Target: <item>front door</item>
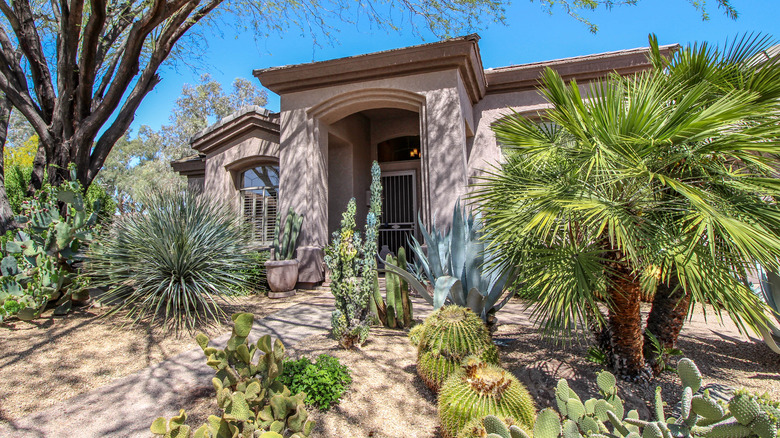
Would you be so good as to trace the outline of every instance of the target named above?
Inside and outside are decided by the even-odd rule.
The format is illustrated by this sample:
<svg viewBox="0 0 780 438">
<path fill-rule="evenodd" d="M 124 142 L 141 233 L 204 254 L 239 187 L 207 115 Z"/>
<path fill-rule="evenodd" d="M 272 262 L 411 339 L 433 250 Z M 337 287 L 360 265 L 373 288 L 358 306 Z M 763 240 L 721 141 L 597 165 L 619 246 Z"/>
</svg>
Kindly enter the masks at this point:
<svg viewBox="0 0 780 438">
<path fill-rule="evenodd" d="M 387 246 L 392 253 L 397 255 L 399 247 L 404 247 L 408 257 L 411 255 L 409 241 L 411 237 L 415 235 L 417 214 L 416 170 L 411 170 L 383 172 L 381 179 L 383 190 L 383 201 L 381 222 L 379 230 L 379 248 L 381 252 L 383 246 Z"/>
</svg>

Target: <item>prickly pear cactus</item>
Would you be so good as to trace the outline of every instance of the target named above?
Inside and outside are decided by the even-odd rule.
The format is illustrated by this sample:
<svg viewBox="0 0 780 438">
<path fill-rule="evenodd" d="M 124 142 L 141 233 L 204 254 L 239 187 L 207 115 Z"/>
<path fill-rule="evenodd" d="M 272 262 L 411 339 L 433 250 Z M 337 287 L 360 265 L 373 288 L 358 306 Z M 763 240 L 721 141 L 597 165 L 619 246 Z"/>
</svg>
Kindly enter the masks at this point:
<svg viewBox="0 0 780 438">
<path fill-rule="evenodd" d="M 194 438 L 253 437 L 277 437 L 308 438 L 315 424 L 308 419 L 308 413 L 304 405 L 305 393 L 292 395 L 289 389 L 277 380 L 283 370 L 284 346 L 278 339 L 272 342 L 270 335 L 262 336 L 254 345 L 247 342 L 253 323 L 253 314 L 242 313 L 233 315 L 234 326 L 232 334 L 223 350 L 208 345 L 210 340 L 201 333 L 195 338 L 207 357 L 207 364 L 217 371 L 212 383 L 216 392 L 217 404 L 223 412 L 222 416 L 210 416 L 207 423 L 198 428 L 194 434 Z M 189 437 L 188 433 L 183 435 L 169 435 L 176 425 L 181 430 L 186 416 L 182 410 L 178 421 L 171 420 L 167 429 L 165 419 L 160 417 L 152 425 L 151 429 L 156 435 Z M 252 361 L 259 351 L 259 359 Z"/>
<path fill-rule="evenodd" d="M 82 187 L 76 180 L 75 170 L 71 170 L 71 181 L 56 187 L 46 186 L 29 199 L 23 202 L 22 215 L 15 218 L 22 230 L 2 238 L 0 270 L 0 321 L 13 316 L 26 320 L 35 319 L 51 302 L 56 305 L 55 314 L 64 314 L 70 309 L 74 295 L 81 291 L 73 263 L 80 259 L 80 251 L 85 243 L 92 239 L 91 230 L 97 219 L 97 213 L 88 214 L 85 207 Z M 58 202 L 63 202 L 65 214 L 60 213 Z M 99 203 L 93 210 L 99 211 Z"/>
<path fill-rule="evenodd" d="M 741 391 L 725 404 L 712 398 L 707 390 L 701 391 L 702 379 L 700 371 L 691 360 L 684 358 L 678 362 L 677 371 L 683 386 L 681 400 L 681 418 L 666 417 L 660 388 L 657 388 L 654 403 L 655 421 L 640 420 L 635 409 L 624 414 L 623 402 L 617 396 L 616 380 L 612 374 L 604 371 L 597 375 L 597 383 L 603 399 L 590 399 L 583 404 L 565 380 L 560 380 L 556 389 L 556 399 L 563 422 L 554 410 L 547 409 L 539 413 L 534 431 L 534 438 L 580 438 L 584 437 L 663 438 L 776 438 L 780 419 L 779 403 Z"/>
<path fill-rule="evenodd" d="M 524 430 L 522 425 L 517 423 L 511 418 L 500 419 L 493 415 L 489 415 L 482 418 L 475 418 L 464 426 L 459 433 L 457 438 L 530 438 L 529 434 Z"/>
<path fill-rule="evenodd" d="M 346 349 L 362 345 L 367 338 L 371 313 L 369 308 L 373 293 L 376 289 L 377 265 L 376 260 L 379 220 L 381 213 L 381 190 L 380 169 L 378 163 L 374 162 L 371 171 L 372 176 L 370 209 L 366 219 L 364 238 L 358 233 L 355 219 L 356 209 L 356 200 L 352 198 L 342 216 L 341 229 L 333 233 L 332 243 L 325 249 L 325 262 L 330 273 L 331 291 L 335 298 L 335 310 L 332 315 L 332 336 Z"/>
</svg>

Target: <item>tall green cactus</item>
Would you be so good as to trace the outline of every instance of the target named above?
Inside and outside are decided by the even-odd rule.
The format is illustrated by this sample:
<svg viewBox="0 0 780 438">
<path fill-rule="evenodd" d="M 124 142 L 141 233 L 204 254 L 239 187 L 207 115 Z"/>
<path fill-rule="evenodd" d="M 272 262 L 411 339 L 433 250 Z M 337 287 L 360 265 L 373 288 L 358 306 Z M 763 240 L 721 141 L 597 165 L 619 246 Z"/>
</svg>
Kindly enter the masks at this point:
<svg viewBox="0 0 780 438">
<path fill-rule="evenodd" d="M 274 237 L 272 245 L 273 253 L 273 260 L 291 260 L 294 256 L 298 238 L 300 234 L 303 220 L 303 216 L 296 213 L 292 207 L 288 211 L 283 228 L 281 225 L 281 215 L 277 216 L 274 232 Z"/>
<path fill-rule="evenodd" d="M 377 265 L 376 260 L 379 220 L 381 213 L 381 171 L 378 163 L 374 162 L 371 169 L 372 180 L 370 210 L 366 217 L 365 236 L 361 236 L 357 229 L 355 218 L 356 210 L 356 201 L 352 197 L 347 206 L 347 210 L 343 213 L 340 230 L 334 232 L 331 244 L 325 248 L 325 262 L 330 273 L 331 291 L 335 298 L 335 308 L 331 318 L 333 336 L 345 348 L 362 345 L 368 335 L 373 293 L 377 288 Z"/>
<path fill-rule="evenodd" d="M 391 328 L 410 328 L 413 316 L 411 302 L 409 299 L 407 282 L 397 275 L 387 271 L 385 278 L 386 300 L 384 300 L 378 287 L 374 288 L 371 305 L 372 313 L 377 316 L 384 326 Z M 400 268 L 405 270 L 407 265 L 405 249 L 401 247 L 398 252 L 397 259 L 390 254 L 386 255 L 386 263 L 392 264 Z"/>
<path fill-rule="evenodd" d="M 222 416 L 210 416 L 207 422 L 194 432 L 194 438 L 251 437 L 277 437 L 306 438 L 310 436 L 314 423 L 309 420 L 304 404 L 305 394 L 301 393 L 293 396 L 288 388 L 276 379 L 282 374 L 285 350 L 283 344 L 278 339 L 273 343 L 269 335 L 262 336 L 254 345 L 248 342 L 254 318 L 250 313 L 233 314 L 234 325 L 232 334 L 223 350 L 209 346 L 209 339 L 201 333 L 195 338 L 207 357 L 207 364 L 217 372 L 212 382 L 216 392 L 217 404 L 223 412 Z M 179 415 L 168 421 L 162 417 L 155 420 L 150 428 L 153 434 L 168 436 L 189 437 L 189 426 L 185 426 L 186 414 L 182 409 Z M 256 363 L 252 361 L 257 353 L 261 353 Z"/>
</svg>

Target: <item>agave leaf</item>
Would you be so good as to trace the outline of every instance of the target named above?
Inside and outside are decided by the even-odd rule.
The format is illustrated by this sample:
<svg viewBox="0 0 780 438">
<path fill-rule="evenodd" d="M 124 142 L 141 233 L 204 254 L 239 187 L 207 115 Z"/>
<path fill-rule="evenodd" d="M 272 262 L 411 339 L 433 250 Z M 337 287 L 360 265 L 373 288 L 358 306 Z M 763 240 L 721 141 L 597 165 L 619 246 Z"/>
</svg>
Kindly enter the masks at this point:
<svg viewBox="0 0 780 438">
<path fill-rule="evenodd" d="M 438 309 L 443 306 L 448 296 L 451 298 L 455 296 L 462 297 L 463 295 L 462 290 L 462 283 L 457 278 L 450 276 L 442 276 L 437 279 L 434 289 L 434 296 L 433 303 L 434 309 Z M 465 306 L 465 301 L 461 304 L 456 301 L 455 304 L 461 306 Z"/>
<path fill-rule="evenodd" d="M 475 313 L 478 315 L 484 314 L 485 302 L 485 298 L 477 288 L 473 288 L 469 290 L 468 295 L 466 301 L 466 307 L 470 308 Z"/>
<path fill-rule="evenodd" d="M 385 262 L 385 269 L 378 269 L 379 272 L 390 272 L 397 275 L 406 280 L 408 284 L 430 304 L 435 306 L 434 303 L 434 297 L 428 292 L 427 288 L 408 272 L 388 262 Z"/>
</svg>

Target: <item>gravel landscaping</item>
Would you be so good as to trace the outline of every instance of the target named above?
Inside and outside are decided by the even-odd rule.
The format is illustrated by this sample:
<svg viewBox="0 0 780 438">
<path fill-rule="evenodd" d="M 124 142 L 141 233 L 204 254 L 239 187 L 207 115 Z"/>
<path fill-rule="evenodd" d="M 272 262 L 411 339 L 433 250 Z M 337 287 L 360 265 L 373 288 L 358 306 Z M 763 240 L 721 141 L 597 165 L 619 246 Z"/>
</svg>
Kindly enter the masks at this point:
<svg viewBox="0 0 780 438">
<path fill-rule="evenodd" d="M 128 319 L 119 314 L 103 317 L 110 308 L 91 306 L 76 309 L 64 317 L 51 317 L 51 310 L 31 322 L 15 321 L 0 325 L 2 352 L 0 356 L 0 423 L 16 419 L 77 395 L 104 385 L 115 379 L 122 377 L 197 347 L 194 338 L 195 333 L 164 334 L 148 324 L 128 325 Z M 295 297 L 272 300 L 263 295 L 236 297 L 223 307 L 227 317 L 222 323 L 230 323 L 229 315 L 238 312 L 252 312 L 259 318 L 320 295 L 322 291 L 300 291 Z M 201 327 L 200 330 L 212 337 L 230 331 L 229 324 L 215 327 Z"/>
<path fill-rule="evenodd" d="M 288 349 L 288 355 L 295 358 L 304 355 L 312 358 L 322 353 L 333 355 L 350 368 L 353 376 L 352 386 L 340 404 L 325 413 L 310 409 L 317 424 L 313 438 L 370 437 L 396 438 L 403 436 L 439 438 L 435 395 L 421 383 L 415 371 L 416 353 L 405 332 L 372 327 L 371 337 L 361 350 L 346 351 L 338 348 L 335 341 L 324 335 L 314 336 Z M 526 318 L 522 302 L 514 300 L 499 313 L 500 326 L 494 338 L 503 344 L 500 348 L 503 365 L 517 376 L 529 389 L 539 409 L 553 405 L 554 387 L 559 378 L 566 378 L 584 399 L 597 395 L 595 374 L 602 367 L 586 359 L 587 346 L 577 344 L 561 345 L 545 341 Z M 719 323 L 710 313 L 706 322 L 699 307 L 684 329 L 679 344 L 684 354 L 698 364 L 704 376 L 705 384 L 717 384 L 769 394 L 773 399 L 780 399 L 780 356 L 772 353 L 764 344 L 741 337 L 730 319 Z M 679 401 L 679 383 L 675 373 L 664 373 L 657 381 L 647 385 L 620 382 L 621 397 L 645 419 L 651 415 L 645 400 L 652 400 L 656 384 L 662 387 L 664 399 L 671 407 Z M 208 382 L 204 382 L 183 406 L 190 414 L 188 424 L 199 425 L 210 415 L 218 412 Z"/>
</svg>

